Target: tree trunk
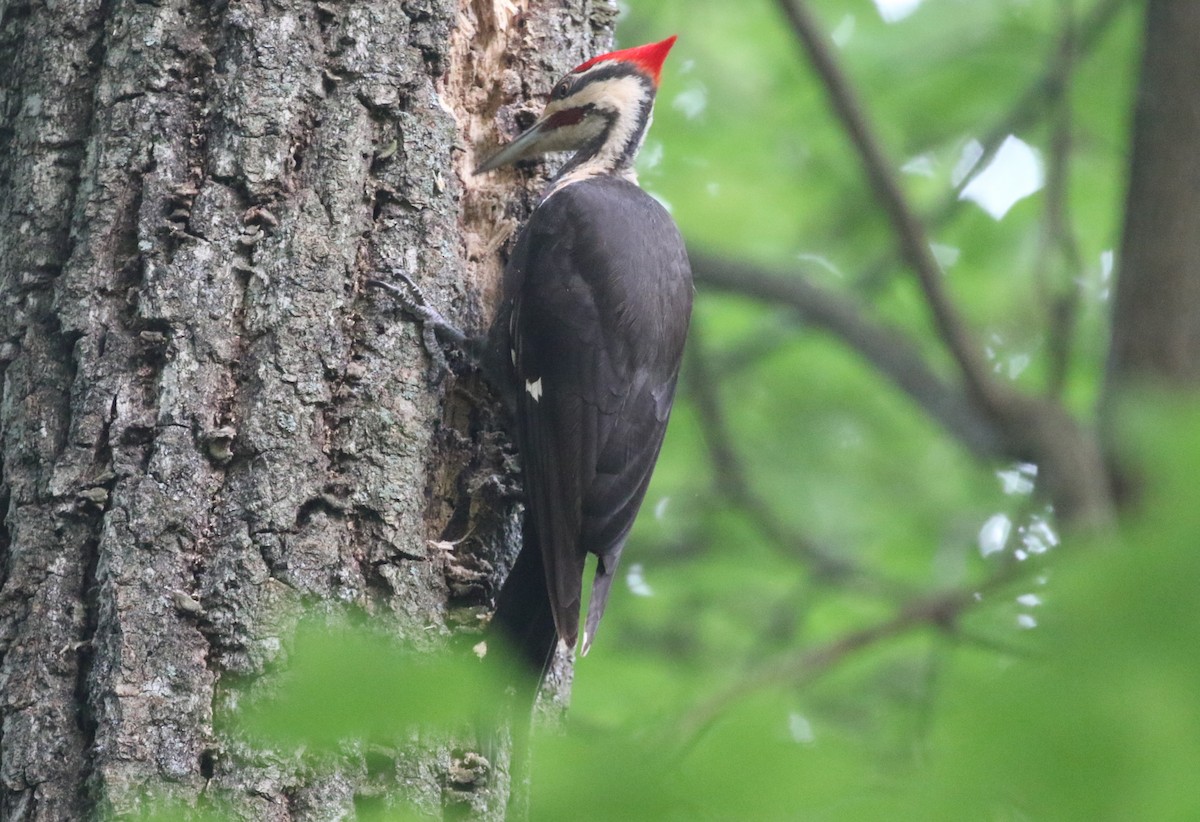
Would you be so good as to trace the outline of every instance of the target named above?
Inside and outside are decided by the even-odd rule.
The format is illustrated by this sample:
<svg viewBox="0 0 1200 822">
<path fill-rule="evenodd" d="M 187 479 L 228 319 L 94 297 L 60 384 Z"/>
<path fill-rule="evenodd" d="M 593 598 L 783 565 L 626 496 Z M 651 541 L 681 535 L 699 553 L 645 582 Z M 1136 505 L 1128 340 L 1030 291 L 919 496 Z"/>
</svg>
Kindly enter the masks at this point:
<svg viewBox="0 0 1200 822">
<path fill-rule="evenodd" d="M 1123 381 L 1154 378 L 1176 385 L 1200 385 L 1200 96 L 1195 92 L 1200 69 L 1200 4 L 1186 0 L 1153 0 L 1148 4 L 1142 73 L 1134 119 L 1130 183 L 1119 276 L 1114 297 L 1113 338 L 1109 365 L 1111 388 L 1118 391 Z"/>
<path fill-rule="evenodd" d="M 456 791 L 447 744 L 419 742 L 380 763 L 352 756 L 321 771 L 236 746 L 213 729 L 213 714 L 278 656 L 289 623 L 302 608 L 360 607 L 421 648 L 437 651 L 464 622 L 477 625 L 488 588 L 511 560 L 516 508 L 501 450 L 488 407 L 463 392 L 432 387 L 419 334 L 362 283 L 400 269 L 421 282 L 430 299 L 469 328 L 483 328 L 500 271 L 499 250 L 538 185 L 510 174 L 478 181 L 469 176 L 477 143 L 510 138 L 517 114 L 560 73 L 608 40 L 614 15 L 606 0 L 566 0 L 553 4 L 435 0 L 161 2 L 0 2 L 0 363 L 4 369 L 0 621 L 0 819 L 73 820 L 139 808 L 145 791 L 166 792 L 192 805 L 204 795 L 230 800 L 242 819 L 325 820 L 352 816 L 357 805 L 402 784 L 409 802 L 432 814 L 451 801 L 484 810 L 498 801 Z M 430 540 L 459 541 L 451 555 Z"/>
<path fill-rule="evenodd" d="M 1200 4 L 1190 0 L 1150 0 L 1147 6 L 1141 75 L 1133 121 L 1132 156 L 1123 240 L 1113 303 L 1112 337 L 1102 409 L 1110 442 L 1115 438 L 1114 423 L 1122 400 L 1150 385 L 1194 390 L 1200 383 L 1200 99 L 1195 90 L 1200 71 Z M 1114 472 L 1119 495 L 1127 500 L 1137 497 L 1140 483 L 1136 466 L 1120 465 Z"/>
</svg>

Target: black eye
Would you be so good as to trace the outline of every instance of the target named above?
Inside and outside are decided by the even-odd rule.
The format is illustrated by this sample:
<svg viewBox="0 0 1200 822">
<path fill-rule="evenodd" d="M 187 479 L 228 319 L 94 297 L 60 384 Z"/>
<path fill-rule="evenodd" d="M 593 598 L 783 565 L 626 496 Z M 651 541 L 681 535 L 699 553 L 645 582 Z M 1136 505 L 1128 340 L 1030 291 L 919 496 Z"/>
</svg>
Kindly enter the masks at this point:
<svg viewBox="0 0 1200 822">
<path fill-rule="evenodd" d="M 555 86 L 551 93 L 551 99 L 556 100 L 563 99 L 567 94 L 569 86 L 568 80 L 564 79 Z"/>
</svg>

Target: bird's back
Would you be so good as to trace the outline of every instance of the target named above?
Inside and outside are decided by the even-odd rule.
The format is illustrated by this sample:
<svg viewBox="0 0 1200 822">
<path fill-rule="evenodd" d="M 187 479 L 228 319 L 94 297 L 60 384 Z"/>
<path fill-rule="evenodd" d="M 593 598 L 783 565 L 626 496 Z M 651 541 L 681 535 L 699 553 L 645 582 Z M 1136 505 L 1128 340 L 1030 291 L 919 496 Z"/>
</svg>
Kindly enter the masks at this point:
<svg viewBox="0 0 1200 822">
<path fill-rule="evenodd" d="M 671 218 L 659 203 L 626 179 L 603 175 L 574 182 L 553 192 L 536 209 L 519 238 L 509 268 L 505 292 L 513 310 L 509 321 L 512 369 L 518 402 L 518 444 L 522 455 L 530 520 L 545 559 L 545 569 L 559 634 L 569 642 L 577 635 L 584 561 L 589 552 L 601 557 L 584 641 L 585 651 L 604 607 L 619 556 L 642 501 L 662 442 L 673 397 L 691 308 L 692 283 L 684 244 Z"/>
</svg>

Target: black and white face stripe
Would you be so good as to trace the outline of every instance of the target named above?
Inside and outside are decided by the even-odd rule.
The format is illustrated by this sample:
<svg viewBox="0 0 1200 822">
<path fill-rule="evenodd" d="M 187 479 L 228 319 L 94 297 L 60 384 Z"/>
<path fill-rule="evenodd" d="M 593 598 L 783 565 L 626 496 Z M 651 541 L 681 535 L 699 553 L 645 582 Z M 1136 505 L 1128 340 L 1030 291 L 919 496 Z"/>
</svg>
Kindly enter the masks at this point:
<svg viewBox="0 0 1200 822">
<path fill-rule="evenodd" d="M 475 173 L 483 173 L 546 153 L 572 151 L 576 153 L 559 172 L 551 193 L 572 181 L 602 174 L 613 174 L 634 181 L 633 163 L 648 129 L 662 65 L 676 38 L 672 36 L 662 41 L 606 54 L 589 60 L 566 75 L 553 88 L 541 118 L 531 127 L 476 166 Z"/>
<path fill-rule="evenodd" d="M 620 173 L 632 175 L 632 165 L 650 124 L 656 89 L 651 79 L 629 64 L 605 62 L 591 67 L 576 75 L 569 75 L 556 86 L 543 116 L 543 122 L 557 132 L 555 143 L 574 143 L 579 151 L 560 172 L 561 184 L 601 173 Z"/>
<path fill-rule="evenodd" d="M 655 90 L 652 80 L 640 72 L 636 67 L 626 63 L 608 61 L 599 63 L 584 70 L 570 73 L 561 79 L 552 90 L 547 108 L 557 101 L 570 99 L 587 85 L 608 80 L 626 77 L 637 77 L 644 85 L 652 98 Z"/>
</svg>

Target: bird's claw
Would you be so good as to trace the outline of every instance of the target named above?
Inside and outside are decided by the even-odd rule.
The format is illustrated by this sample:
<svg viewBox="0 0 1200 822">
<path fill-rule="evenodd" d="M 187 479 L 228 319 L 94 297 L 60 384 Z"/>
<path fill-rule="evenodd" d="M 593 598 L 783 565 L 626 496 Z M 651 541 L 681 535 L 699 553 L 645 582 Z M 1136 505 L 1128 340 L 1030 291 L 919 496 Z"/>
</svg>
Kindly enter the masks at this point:
<svg viewBox="0 0 1200 822">
<path fill-rule="evenodd" d="M 408 275 L 399 271 L 393 271 L 392 275 L 402 283 L 403 287 L 393 282 L 373 278 L 366 281 L 366 285 L 389 292 L 404 312 L 410 315 L 421 326 L 422 344 L 431 360 L 429 379 L 436 385 L 440 383 L 451 369 L 438 338 L 438 332 L 453 341 L 461 340 L 465 336 L 458 329 L 447 321 L 440 312 L 430 306 L 422 291 Z"/>
<path fill-rule="evenodd" d="M 391 294 L 401 308 L 419 322 L 436 326 L 450 326 L 442 315 L 430 306 L 422 291 L 407 274 L 395 270 L 392 275 L 402 283 L 403 287 L 393 282 L 377 279 L 369 279 L 365 282 L 368 286 L 378 288 Z"/>
</svg>

